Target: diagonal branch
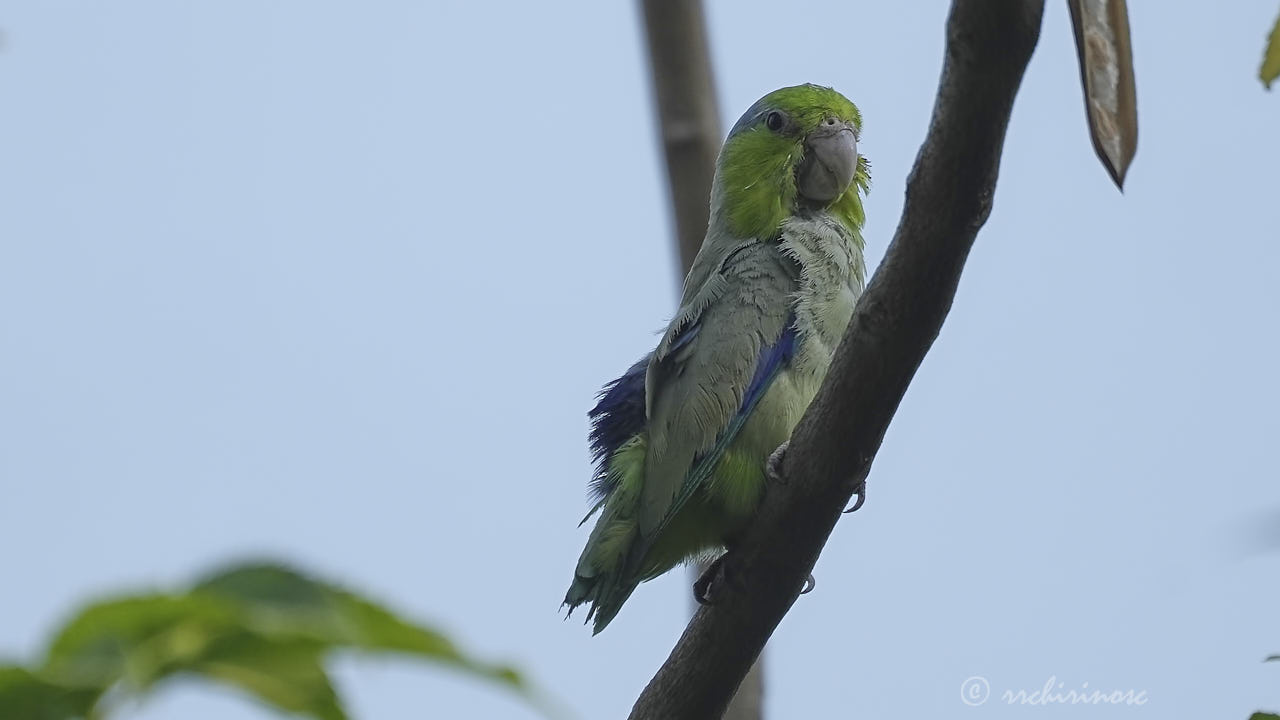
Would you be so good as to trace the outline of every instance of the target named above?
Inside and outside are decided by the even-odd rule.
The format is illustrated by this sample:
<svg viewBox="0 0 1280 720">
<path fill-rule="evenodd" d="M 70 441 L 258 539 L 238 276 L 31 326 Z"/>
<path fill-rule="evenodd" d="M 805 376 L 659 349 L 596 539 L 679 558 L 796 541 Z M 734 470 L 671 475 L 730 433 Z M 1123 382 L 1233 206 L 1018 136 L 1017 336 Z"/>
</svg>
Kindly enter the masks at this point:
<svg viewBox="0 0 1280 720">
<path fill-rule="evenodd" d="M 915 372 L 936 337 L 949 310 L 966 257 L 991 208 L 1005 132 L 1021 78 L 1038 38 L 1044 0 L 954 0 L 947 24 L 946 55 L 930 128 L 908 181 L 902 219 L 886 255 L 858 305 L 823 386 L 797 428 L 781 465 L 782 483 L 773 486 L 754 526 L 727 561 L 733 580 L 717 592 L 717 605 L 699 610 L 663 666 L 642 693 L 631 713 L 632 720 L 702 720 L 719 717 L 756 656 L 793 602 L 855 487 L 867 474 L 889 424 Z"/>
</svg>

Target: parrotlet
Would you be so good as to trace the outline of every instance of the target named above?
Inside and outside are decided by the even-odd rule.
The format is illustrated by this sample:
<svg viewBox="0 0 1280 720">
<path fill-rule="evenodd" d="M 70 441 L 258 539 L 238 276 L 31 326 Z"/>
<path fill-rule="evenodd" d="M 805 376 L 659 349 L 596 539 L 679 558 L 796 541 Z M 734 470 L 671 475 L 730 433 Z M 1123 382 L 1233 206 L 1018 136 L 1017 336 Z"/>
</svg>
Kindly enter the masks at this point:
<svg viewBox="0 0 1280 720">
<path fill-rule="evenodd" d="M 754 516 L 769 483 L 768 459 L 786 441 L 818 390 L 865 283 L 863 198 L 870 183 L 869 164 L 858 152 L 863 120 L 856 105 L 831 88 L 808 84 L 772 91 L 751 106 L 732 127 L 718 157 L 710 199 L 709 225 L 702 246 L 684 282 L 681 303 L 655 350 L 605 386 L 589 415 L 596 472 L 590 486 L 596 503 L 583 522 L 600 513 L 577 564 L 564 602 L 571 610 L 585 603 L 596 634 L 608 625 L 637 586 L 683 562 L 711 557 L 732 546 Z"/>
</svg>

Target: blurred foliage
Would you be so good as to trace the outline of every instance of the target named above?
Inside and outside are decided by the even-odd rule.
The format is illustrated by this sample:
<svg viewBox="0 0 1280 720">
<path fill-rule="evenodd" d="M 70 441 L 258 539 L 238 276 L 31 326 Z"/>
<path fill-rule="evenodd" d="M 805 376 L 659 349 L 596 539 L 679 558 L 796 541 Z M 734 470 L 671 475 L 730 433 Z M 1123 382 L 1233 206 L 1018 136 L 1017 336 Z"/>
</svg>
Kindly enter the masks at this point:
<svg viewBox="0 0 1280 720">
<path fill-rule="evenodd" d="M 1272 29 L 1268 39 L 1259 73 L 1260 79 L 1269 90 L 1272 82 L 1280 75 L 1280 17 L 1277 17 L 1276 23 Z"/>
<path fill-rule="evenodd" d="M 237 688 L 275 709 L 323 720 L 344 720 L 348 717 L 323 665 L 331 651 L 348 650 L 394 653 L 422 658 L 514 691 L 538 705 L 534 692 L 512 668 L 480 662 L 464 654 L 442 633 L 403 620 L 385 608 L 345 590 L 278 564 L 255 563 L 235 566 L 201 579 L 187 592 L 138 594 L 101 600 L 84 608 L 55 635 L 41 664 L 32 668 L 0 664 L 0 716 L 7 720 L 99 720 L 121 701 L 151 690 L 162 681 L 184 674 L 201 676 Z"/>
<path fill-rule="evenodd" d="M 1260 711 L 1253 713 L 1248 720 L 1280 720 L 1280 715 L 1273 713 Z M 1280 661 L 1280 655 L 1271 655 L 1264 659 L 1264 662 L 1269 662 Z"/>
</svg>

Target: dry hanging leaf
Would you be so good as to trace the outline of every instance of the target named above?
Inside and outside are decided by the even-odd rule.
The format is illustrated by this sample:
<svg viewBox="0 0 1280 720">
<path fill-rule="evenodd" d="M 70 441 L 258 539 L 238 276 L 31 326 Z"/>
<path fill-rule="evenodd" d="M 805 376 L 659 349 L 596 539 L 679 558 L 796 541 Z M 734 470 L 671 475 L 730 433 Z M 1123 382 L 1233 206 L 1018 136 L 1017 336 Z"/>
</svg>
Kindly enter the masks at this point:
<svg viewBox="0 0 1280 720">
<path fill-rule="evenodd" d="M 1136 150 L 1138 129 L 1136 113 L 1136 95 L 1126 0 L 1068 0 L 1075 34 L 1090 133 L 1095 150 L 1117 186 L 1122 189 L 1125 176 Z"/>
</svg>

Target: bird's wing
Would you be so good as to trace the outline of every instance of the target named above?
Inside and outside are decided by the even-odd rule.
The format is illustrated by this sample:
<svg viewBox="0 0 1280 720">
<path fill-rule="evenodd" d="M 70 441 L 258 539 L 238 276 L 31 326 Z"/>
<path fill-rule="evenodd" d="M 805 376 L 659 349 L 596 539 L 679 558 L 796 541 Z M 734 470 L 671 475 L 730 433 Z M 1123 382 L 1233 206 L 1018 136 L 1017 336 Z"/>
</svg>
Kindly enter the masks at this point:
<svg viewBox="0 0 1280 720">
<path fill-rule="evenodd" d="M 795 342 L 791 304 L 800 272 L 794 261 L 782 255 L 774 243 L 748 242 L 734 248 L 683 307 L 672 323 L 650 361 L 646 377 L 646 401 L 649 436 L 638 521 L 645 546 L 709 476 L 716 463 L 791 352 Z"/>
<path fill-rule="evenodd" d="M 621 482 L 622 473 L 611 471 L 611 461 L 614 455 L 645 428 L 645 375 L 653 353 L 649 353 L 634 364 L 620 377 L 606 385 L 599 394 L 597 404 L 587 413 L 591 423 L 589 443 L 596 469 L 589 486 L 594 503 L 580 525 L 602 508 Z"/>
</svg>

